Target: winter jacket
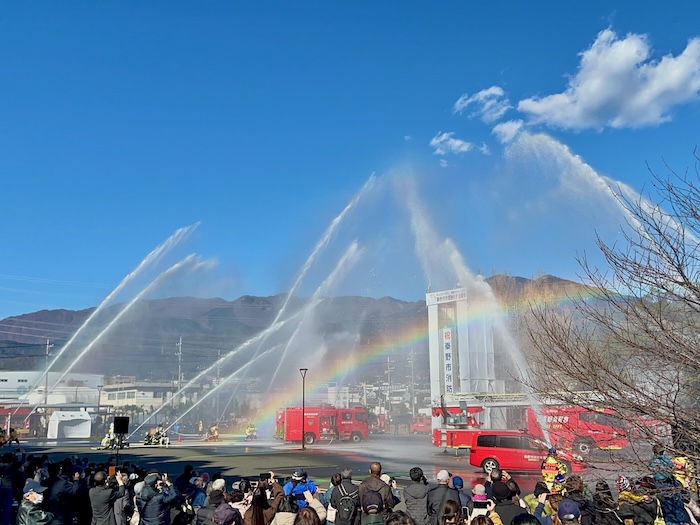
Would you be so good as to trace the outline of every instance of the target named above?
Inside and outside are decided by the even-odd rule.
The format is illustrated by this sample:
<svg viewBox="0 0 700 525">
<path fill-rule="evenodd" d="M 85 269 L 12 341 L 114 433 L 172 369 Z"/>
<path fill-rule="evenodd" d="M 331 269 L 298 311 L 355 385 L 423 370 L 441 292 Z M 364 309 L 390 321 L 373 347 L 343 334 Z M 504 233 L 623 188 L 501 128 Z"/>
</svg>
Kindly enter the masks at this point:
<svg viewBox="0 0 700 525">
<path fill-rule="evenodd" d="M 296 513 L 288 512 L 277 512 L 272 520 L 271 525 L 293 525 L 296 518 Z"/>
<path fill-rule="evenodd" d="M 691 523 L 690 517 L 685 507 L 685 502 L 690 499 L 689 494 L 676 479 L 670 479 L 662 482 L 657 481 L 656 485 L 660 492 L 660 499 L 664 517 L 667 525 L 674 525 Z"/>
<path fill-rule="evenodd" d="M 448 499 L 459 503 L 460 501 L 459 493 L 456 489 L 452 488 L 445 484 L 441 484 L 429 490 L 427 494 L 427 512 L 430 525 L 437 525 L 441 523 L 444 512 L 445 503 Z"/>
<path fill-rule="evenodd" d="M 515 516 L 523 513 L 527 513 L 527 510 L 514 503 L 511 498 L 506 500 L 496 502 L 495 511 L 500 517 L 503 523 L 509 525 Z"/>
<path fill-rule="evenodd" d="M 74 511 L 70 509 L 71 498 L 75 497 L 78 493 L 79 485 L 78 481 L 69 480 L 67 476 L 61 475 L 46 480 L 47 489 L 44 494 L 43 508 L 54 516 L 54 525 L 63 525 L 64 521 L 71 521 L 64 518 L 74 516 Z"/>
<path fill-rule="evenodd" d="M 394 498 L 390 487 L 378 477 L 374 476 L 369 476 L 359 485 L 359 498 L 360 510 L 362 514 L 362 521 L 364 524 L 364 517 L 367 515 L 362 508 L 363 496 L 370 490 L 376 491 L 382 496 L 383 506 L 381 514 L 384 516 L 388 515 L 394 507 Z"/>
<path fill-rule="evenodd" d="M 567 491 L 566 498 L 575 502 L 578 506 L 581 513 L 580 520 L 580 525 L 593 525 L 596 517 L 595 508 L 591 500 L 587 499 L 582 493 L 568 493 Z"/>
<path fill-rule="evenodd" d="M 657 508 L 660 507 L 660 503 L 656 497 L 647 501 L 641 501 L 635 504 L 632 504 L 624 502 L 619 505 L 618 515 L 623 519 L 632 519 L 635 525 L 652 525 L 657 515 Z"/>
<path fill-rule="evenodd" d="M 169 509 L 172 504 L 178 500 L 180 493 L 174 485 L 164 487 L 161 491 L 157 491 L 153 486 L 145 485 L 136 497 L 136 504 L 140 515 L 139 525 L 169 525 Z"/>
<path fill-rule="evenodd" d="M 546 512 L 545 504 L 543 504 L 538 501 L 536 506 L 533 512 L 533 514 L 537 519 L 541 525 L 552 525 L 552 519 L 551 514 L 547 515 Z M 551 511 L 551 504 L 550 509 Z"/>
<path fill-rule="evenodd" d="M 285 484 L 283 488 L 285 495 L 293 495 L 296 502 L 300 509 L 309 505 L 304 496 L 304 492 L 308 490 L 313 495 L 317 493 L 317 488 L 312 480 L 307 479 L 306 481 L 302 482 L 291 481 Z"/>
<path fill-rule="evenodd" d="M 40 505 L 36 505 L 28 500 L 27 499 L 23 499 L 17 511 L 16 525 L 54 525 L 54 518 L 52 514 L 43 510 Z"/>
<path fill-rule="evenodd" d="M 213 525 L 213 516 L 216 505 L 210 503 L 202 507 L 197 510 L 195 520 L 195 525 Z"/>
<path fill-rule="evenodd" d="M 358 525 L 361 513 L 359 509 L 359 493 L 358 486 L 352 483 L 351 479 L 342 479 L 339 486 L 356 502 L 356 511 L 354 523 Z M 338 487 L 334 487 L 329 498 L 329 504 L 338 511 L 340 505 L 340 500 L 342 499 L 343 495 Z M 339 523 L 337 515 L 335 523 L 339 525 L 353 525 L 346 523 Z"/>
<path fill-rule="evenodd" d="M 276 481 L 272 486 L 271 497 L 272 500 L 269 508 L 263 510 L 263 513 L 265 525 L 270 525 L 277 511 L 281 500 L 285 495 L 283 489 Z M 252 506 L 243 514 L 244 525 L 253 525 L 253 519 Z"/>
<path fill-rule="evenodd" d="M 120 484 L 118 489 L 100 486 L 91 488 L 89 492 L 90 505 L 92 510 L 92 525 L 116 525 L 116 520 L 114 510 L 115 501 L 125 496 L 125 486 Z"/>
<path fill-rule="evenodd" d="M 407 512 L 413 519 L 417 525 L 428 525 L 427 497 L 430 487 L 422 482 L 415 482 L 404 488 L 404 495 L 403 499 L 405 503 Z"/>
</svg>

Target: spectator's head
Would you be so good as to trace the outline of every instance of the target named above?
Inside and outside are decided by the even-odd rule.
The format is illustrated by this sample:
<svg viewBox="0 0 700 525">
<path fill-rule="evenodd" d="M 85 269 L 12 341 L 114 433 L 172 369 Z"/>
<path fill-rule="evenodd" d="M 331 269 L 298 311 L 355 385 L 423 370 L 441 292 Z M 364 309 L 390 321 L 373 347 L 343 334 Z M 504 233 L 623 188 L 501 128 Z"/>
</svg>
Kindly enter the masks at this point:
<svg viewBox="0 0 700 525">
<path fill-rule="evenodd" d="M 185 476 L 186 477 L 190 477 L 190 476 L 194 470 L 194 468 L 192 465 L 188 464 L 187 464 L 184 466 L 183 473 Z"/>
<path fill-rule="evenodd" d="M 239 487 L 240 491 L 244 493 L 245 494 L 249 493 L 252 489 L 252 486 L 249 480 L 245 479 L 244 479 L 240 481 Z"/>
<path fill-rule="evenodd" d="M 461 490 L 463 488 L 464 484 L 463 479 L 459 476 L 454 476 L 452 479 L 452 483 L 455 489 Z"/>
<path fill-rule="evenodd" d="M 540 525 L 539 521 L 535 516 L 528 513 L 521 513 L 512 518 L 511 525 Z"/>
<path fill-rule="evenodd" d="M 541 481 L 540 481 L 538 482 L 537 482 L 534 489 L 533 494 L 536 498 L 540 496 L 542 494 L 547 494 L 550 492 L 545 482 Z"/>
<path fill-rule="evenodd" d="M 330 481 L 333 486 L 339 486 L 342 480 L 342 477 L 340 473 L 336 473 L 331 476 Z"/>
<path fill-rule="evenodd" d="M 222 478 L 218 478 L 211 482 L 212 490 L 218 490 L 223 492 L 225 488 L 225 480 Z"/>
<path fill-rule="evenodd" d="M 352 478 L 352 469 L 348 468 L 344 468 L 341 472 L 341 475 L 342 479 L 346 479 L 351 480 Z"/>
<path fill-rule="evenodd" d="M 484 515 L 474 517 L 471 521 L 471 525 L 494 525 L 492 521 L 489 517 Z"/>
<path fill-rule="evenodd" d="M 311 507 L 307 506 L 302 508 L 297 512 L 296 517 L 294 521 L 294 525 L 321 525 L 321 521 L 318 515 L 315 510 Z"/>
<path fill-rule="evenodd" d="M 60 463 L 52 463 L 47 466 L 48 475 L 50 478 L 54 478 L 60 475 L 62 471 L 62 464 Z"/>
<path fill-rule="evenodd" d="M 662 444 L 657 444 L 653 446 L 653 454 L 656 456 L 663 455 L 665 452 L 665 448 Z"/>
<path fill-rule="evenodd" d="M 243 501 L 245 497 L 245 495 L 242 491 L 237 489 L 238 490 L 234 490 L 229 493 L 230 497 L 230 502 L 235 503 L 237 503 Z"/>
<path fill-rule="evenodd" d="M 33 480 L 28 480 L 25 485 L 23 491 L 23 497 L 34 504 L 38 505 L 42 503 L 43 499 L 43 492 L 47 489 L 37 482 Z"/>
<path fill-rule="evenodd" d="M 387 474 L 382 474 L 380 477 L 380 478 L 385 484 L 390 485 L 391 483 L 391 477 Z"/>
<path fill-rule="evenodd" d="M 442 520 L 442 524 L 452 523 L 456 523 L 461 513 L 461 504 L 453 500 L 448 499 L 445 502 Z"/>
<path fill-rule="evenodd" d="M 93 477 L 93 482 L 95 486 L 103 486 L 105 485 L 107 480 L 107 476 L 106 472 L 102 471 L 98 471 Z"/>
<path fill-rule="evenodd" d="M 147 486 L 156 487 L 157 484 L 161 479 L 160 475 L 156 473 L 149 473 L 144 479 L 144 481 Z"/>
<path fill-rule="evenodd" d="M 559 504 L 557 510 L 557 515 L 562 523 L 575 523 L 580 522 L 580 518 L 581 514 L 578 506 L 573 500 L 569 499 L 563 499 Z"/>
<path fill-rule="evenodd" d="M 503 501 L 507 500 L 511 498 L 511 490 L 506 484 L 501 481 L 497 481 L 492 483 L 492 492 L 493 498 L 497 501 Z"/>
<path fill-rule="evenodd" d="M 375 477 L 379 477 L 380 476 L 382 471 L 382 467 L 380 462 L 374 462 L 370 464 L 369 474 Z"/>
<path fill-rule="evenodd" d="M 307 477 L 307 472 L 303 469 L 297 469 L 293 474 L 292 476 L 292 480 L 302 482 L 306 481 Z"/>
<path fill-rule="evenodd" d="M 224 500 L 224 495 L 222 491 L 220 490 L 214 490 L 210 493 L 209 497 L 209 500 L 211 504 L 217 506 L 223 502 Z"/>
<path fill-rule="evenodd" d="M 401 511 L 394 511 L 387 516 L 385 520 L 385 525 L 416 525 L 412 517 L 405 512 Z"/>
<path fill-rule="evenodd" d="M 295 496 L 290 495 L 282 498 L 280 501 L 278 508 L 278 512 L 297 513 L 299 509 L 298 505 L 295 499 Z"/>
<path fill-rule="evenodd" d="M 501 481 L 502 477 L 502 471 L 498 468 L 493 468 L 490 473 L 489 477 L 492 482 Z"/>
<path fill-rule="evenodd" d="M 622 475 L 619 475 L 617 479 L 617 487 L 620 492 L 631 489 L 630 488 L 630 484 L 629 480 L 626 476 Z"/>
<path fill-rule="evenodd" d="M 451 475 L 448 471 L 443 469 L 438 472 L 436 476 L 436 481 L 437 479 L 438 484 L 448 484 L 448 483 L 450 479 Z"/>
<path fill-rule="evenodd" d="M 487 501 L 487 495 L 485 487 L 483 484 L 476 484 L 472 490 L 472 499 L 475 501 L 481 501 L 483 502 Z"/>
<path fill-rule="evenodd" d="M 564 487 L 567 493 L 572 494 L 582 494 L 585 488 L 583 480 L 580 476 L 576 475 L 571 475 L 565 482 Z"/>
<path fill-rule="evenodd" d="M 415 482 L 420 482 L 423 480 L 424 474 L 423 470 L 419 467 L 414 467 L 410 469 L 409 474 L 410 479 Z"/>
</svg>

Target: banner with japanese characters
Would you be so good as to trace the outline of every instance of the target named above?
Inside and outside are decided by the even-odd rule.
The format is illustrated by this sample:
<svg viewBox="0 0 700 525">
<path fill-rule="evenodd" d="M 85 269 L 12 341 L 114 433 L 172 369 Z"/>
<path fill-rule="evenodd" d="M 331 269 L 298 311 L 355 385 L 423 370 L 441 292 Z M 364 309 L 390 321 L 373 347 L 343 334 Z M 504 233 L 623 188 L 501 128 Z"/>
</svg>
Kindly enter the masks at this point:
<svg viewBox="0 0 700 525">
<path fill-rule="evenodd" d="M 454 369 L 452 330 L 453 329 L 447 328 L 442 330 L 443 361 L 444 363 L 444 374 L 445 394 L 454 394 L 454 377 L 453 373 Z"/>
</svg>

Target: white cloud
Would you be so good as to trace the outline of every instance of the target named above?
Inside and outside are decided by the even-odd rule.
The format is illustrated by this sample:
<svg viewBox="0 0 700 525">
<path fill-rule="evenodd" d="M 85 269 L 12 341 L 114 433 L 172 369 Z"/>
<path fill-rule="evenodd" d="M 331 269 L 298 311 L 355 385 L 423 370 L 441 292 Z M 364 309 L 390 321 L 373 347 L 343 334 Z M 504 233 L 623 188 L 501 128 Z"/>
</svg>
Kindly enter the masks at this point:
<svg viewBox="0 0 700 525">
<path fill-rule="evenodd" d="M 448 153 L 453 153 L 455 154 L 469 152 L 474 146 L 473 144 L 453 137 L 454 132 L 439 132 L 436 136 L 431 139 L 430 146 L 434 148 L 434 154 L 439 155 L 445 155 Z"/>
<path fill-rule="evenodd" d="M 478 148 L 481 153 L 485 155 L 490 155 L 491 153 L 490 149 L 487 144 L 482 142 L 481 146 Z"/>
<path fill-rule="evenodd" d="M 412 140 L 412 137 L 409 135 L 405 135 L 404 138 L 405 141 L 407 142 Z"/>
<path fill-rule="evenodd" d="M 615 128 L 635 128 L 658 124 L 671 119 L 670 112 L 675 106 L 697 99 L 700 92 L 700 38 L 691 39 L 682 53 L 677 56 L 667 55 L 658 60 L 650 59 L 651 49 L 645 35 L 629 34 L 621 40 L 610 28 L 600 32 L 592 46 L 581 54 L 581 61 L 578 72 L 570 79 L 565 92 L 541 97 L 532 97 L 518 102 L 518 111 L 529 114 L 533 122 L 566 129 L 600 129 L 607 126 Z"/>
<path fill-rule="evenodd" d="M 509 100 L 505 96 L 503 89 L 497 86 L 492 86 L 473 95 L 463 94 L 455 103 L 453 109 L 453 113 L 462 113 L 470 106 L 474 106 L 474 111 L 468 115 L 470 118 L 477 117 L 486 123 L 491 123 L 501 118 L 512 107 Z"/>
<path fill-rule="evenodd" d="M 444 168 L 448 167 L 449 166 L 448 161 L 444 159 L 440 159 L 439 161 L 439 165 Z"/>
<path fill-rule="evenodd" d="M 492 134 L 496 136 L 502 144 L 509 143 L 519 134 L 523 127 L 523 120 L 512 120 L 497 124 L 492 130 Z"/>
</svg>

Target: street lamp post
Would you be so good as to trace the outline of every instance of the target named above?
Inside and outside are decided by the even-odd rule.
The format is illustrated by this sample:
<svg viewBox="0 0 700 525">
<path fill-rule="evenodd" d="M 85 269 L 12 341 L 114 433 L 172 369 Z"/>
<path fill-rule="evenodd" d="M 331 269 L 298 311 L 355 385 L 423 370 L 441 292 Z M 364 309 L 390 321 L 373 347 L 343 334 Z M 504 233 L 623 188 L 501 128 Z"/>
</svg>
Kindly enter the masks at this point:
<svg viewBox="0 0 700 525">
<path fill-rule="evenodd" d="M 305 380 L 306 374 L 308 370 L 307 368 L 300 368 L 299 370 L 302 377 L 302 437 L 302 450 L 305 450 Z"/>
<path fill-rule="evenodd" d="M 99 385 L 97 386 L 98 394 L 97 406 L 96 419 L 96 423 L 101 422 L 100 415 L 101 396 L 101 392 L 104 386 L 103 385 Z"/>
</svg>

